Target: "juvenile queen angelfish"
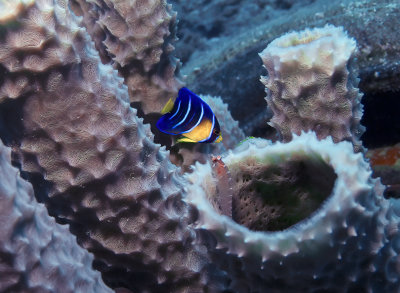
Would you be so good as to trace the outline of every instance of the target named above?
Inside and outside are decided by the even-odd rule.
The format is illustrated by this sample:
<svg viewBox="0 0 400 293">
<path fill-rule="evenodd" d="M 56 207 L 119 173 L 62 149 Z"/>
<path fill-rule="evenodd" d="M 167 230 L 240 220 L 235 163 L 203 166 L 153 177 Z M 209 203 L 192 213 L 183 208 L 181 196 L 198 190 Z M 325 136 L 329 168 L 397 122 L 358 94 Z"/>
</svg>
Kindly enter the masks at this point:
<svg viewBox="0 0 400 293">
<path fill-rule="evenodd" d="M 158 120 L 157 127 L 160 131 L 172 135 L 182 135 L 176 142 L 188 142 L 197 143 L 195 142 L 205 143 L 220 142 L 222 139 L 220 132 L 220 126 L 217 119 L 208 104 L 195 94 L 186 88 L 184 87 L 179 90 L 178 96 L 173 104 L 172 99 L 170 99 L 160 113 L 165 114 Z"/>
</svg>

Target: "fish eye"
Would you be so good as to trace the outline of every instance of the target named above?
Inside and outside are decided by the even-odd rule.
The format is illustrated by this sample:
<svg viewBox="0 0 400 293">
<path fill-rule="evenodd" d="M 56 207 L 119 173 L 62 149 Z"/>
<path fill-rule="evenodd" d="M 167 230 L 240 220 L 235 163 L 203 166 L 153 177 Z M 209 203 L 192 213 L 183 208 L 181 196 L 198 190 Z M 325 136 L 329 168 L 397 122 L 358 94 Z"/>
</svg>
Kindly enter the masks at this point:
<svg viewBox="0 0 400 293">
<path fill-rule="evenodd" d="M 219 135 L 220 133 L 220 131 L 216 129 L 213 130 L 213 131 L 215 135 Z"/>
</svg>

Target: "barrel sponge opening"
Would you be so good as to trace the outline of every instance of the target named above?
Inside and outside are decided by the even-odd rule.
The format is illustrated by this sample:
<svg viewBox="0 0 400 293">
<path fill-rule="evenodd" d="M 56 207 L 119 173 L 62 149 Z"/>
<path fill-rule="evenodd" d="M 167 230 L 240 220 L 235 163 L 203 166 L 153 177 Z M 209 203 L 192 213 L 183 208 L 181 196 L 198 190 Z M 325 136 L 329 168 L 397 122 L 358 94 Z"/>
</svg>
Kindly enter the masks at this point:
<svg viewBox="0 0 400 293">
<path fill-rule="evenodd" d="M 331 194 L 334 183 L 337 177 L 331 166 L 327 164 L 316 154 L 314 156 L 299 154 L 293 156 L 282 153 L 272 159 L 267 157 L 265 161 L 250 156 L 229 167 L 233 180 L 233 210 L 232 217 L 234 221 L 254 231 L 274 231 L 283 230 L 307 218 L 320 207 L 324 200 Z"/>
<path fill-rule="evenodd" d="M 371 169 L 361 153 L 354 153 L 352 144 L 348 142 L 334 143 L 331 137 L 318 141 L 316 133 L 303 133 L 299 136 L 295 135 L 289 143 L 274 143 L 260 139 L 251 139 L 244 142 L 223 156 L 222 160 L 233 175 L 235 166 L 244 166 L 246 171 L 254 175 L 262 174 L 260 180 L 269 179 L 268 187 L 283 181 L 290 187 L 282 187 L 275 192 L 278 198 L 284 188 L 291 188 L 303 181 L 316 184 L 315 188 L 325 196 L 329 192 L 328 198 L 322 200 L 317 209 L 306 218 L 287 228 L 277 231 L 256 231 L 241 224 L 229 217 L 220 214 L 209 201 L 215 194 L 217 182 L 213 180 L 211 164 L 195 164 L 195 171 L 186 177 L 191 184 L 186 185 L 186 201 L 196 206 L 199 215 L 192 225 L 208 250 L 214 263 L 224 268 L 228 275 L 236 277 L 231 286 L 233 292 L 239 292 L 238 285 L 242 282 L 249 282 L 252 291 L 264 292 L 276 285 L 277 280 L 281 280 L 286 288 L 293 288 L 292 292 L 306 292 L 312 284 L 321 288 L 333 288 L 332 292 L 354 289 L 355 279 L 357 286 L 364 285 L 363 280 L 373 280 L 372 287 L 377 280 L 381 285 L 382 275 L 381 270 L 387 270 L 388 257 L 391 253 L 381 252 L 392 250 L 389 246 L 384 248 L 387 238 L 384 226 L 388 224 L 389 203 L 382 196 L 383 188 L 378 181 L 371 178 Z M 291 176 L 287 170 L 294 170 L 295 176 Z M 274 175 L 280 179 L 273 182 Z M 368 287 L 362 287 L 363 291 L 368 291 Z M 256 161 L 255 168 L 250 165 Z M 371 266 L 378 269 L 371 271 Z M 258 280 L 251 283 L 247 280 Z M 328 180 L 324 183 L 318 182 Z"/>
<path fill-rule="evenodd" d="M 346 34 L 341 27 L 336 27 L 331 25 L 327 25 L 322 28 L 306 29 L 300 32 L 291 32 L 275 40 L 275 46 L 283 48 L 296 46 L 310 43 L 314 41 L 324 39 L 322 38 L 327 38 L 326 41 L 330 38 L 348 39 Z"/>
<path fill-rule="evenodd" d="M 272 41 L 260 55 L 270 74 L 270 69 L 278 69 L 281 63 L 296 61 L 304 66 L 311 67 L 319 67 L 331 72 L 335 66 L 344 66 L 350 57 L 356 50 L 356 42 L 353 38 L 349 38 L 342 27 L 336 27 L 332 25 L 327 25 L 321 28 L 306 29 L 300 32 L 290 32 Z"/>
<path fill-rule="evenodd" d="M 302 34 L 296 33 L 292 33 L 290 34 L 280 42 L 277 42 L 277 46 L 281 46 L 282 48 L 296 46 L 303 44 L 306 44 L 316 40 L 327 35 L 328 34 L 314 34 L 310 33 L 310 31 L 306 30 L 308 31 L 303 31 L 303 33 Z"/>
</svg>

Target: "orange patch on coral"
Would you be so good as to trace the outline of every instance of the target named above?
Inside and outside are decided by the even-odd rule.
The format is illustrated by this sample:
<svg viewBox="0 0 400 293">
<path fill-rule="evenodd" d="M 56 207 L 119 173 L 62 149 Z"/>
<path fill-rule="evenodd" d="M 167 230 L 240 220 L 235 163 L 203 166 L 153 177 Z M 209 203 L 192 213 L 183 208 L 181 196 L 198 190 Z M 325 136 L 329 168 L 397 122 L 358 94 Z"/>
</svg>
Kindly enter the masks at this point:
<svg viewBox="0 0 400 293">
<path fill-rule="evenodd" d="M 397 145 L 390 147 L 379 148 L 367 151 L 367 156 L 370 160 L 370 162 L 372 166 L 383 165 L 392 166 L 396 164 L 396 163 L 400 158 L 400 144 L 397 144 Z"/>
</svg>

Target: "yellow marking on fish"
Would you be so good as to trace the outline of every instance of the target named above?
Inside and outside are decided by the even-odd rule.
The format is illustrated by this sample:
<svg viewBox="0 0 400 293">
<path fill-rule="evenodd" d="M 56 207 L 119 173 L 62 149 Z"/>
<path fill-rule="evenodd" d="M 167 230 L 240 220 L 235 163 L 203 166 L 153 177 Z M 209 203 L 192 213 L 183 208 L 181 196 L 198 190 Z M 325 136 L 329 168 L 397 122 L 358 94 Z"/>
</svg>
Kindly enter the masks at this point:
<svg viewBox="0 0 400 293">
<path fill-rule="evenodd" d="M 222 141 L 222 136 L 220 135 L 215 141 L 215 143 L 218 143 Z"/>
<path fill-rule="evenodd" d="M 161 114 L 165 114 L 172 111 L 172 110 L 174 106 L 174 101 L 173 103 L 172 98 L 170 98 L 161 111 Z"/>
<path fill-rule="evenodd" d="M 183 142 L 193 143 L 197 143 L 198 142 L 185 137 L 183 137 L 178 139 L 177 140 L 176 142 L 178 143 Z"/>
<path fill-rule="evenodd" d="M 203 121 L 194 129 L 190 132 L 184 134 L 184 137 L 189 138 L 189 139 L 197 142 L 208 138 L 210 134 L 212 125 L 212 121 L 211 121 L 208 119 L 203 119 Z"/>
</svg>

